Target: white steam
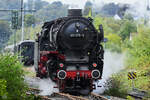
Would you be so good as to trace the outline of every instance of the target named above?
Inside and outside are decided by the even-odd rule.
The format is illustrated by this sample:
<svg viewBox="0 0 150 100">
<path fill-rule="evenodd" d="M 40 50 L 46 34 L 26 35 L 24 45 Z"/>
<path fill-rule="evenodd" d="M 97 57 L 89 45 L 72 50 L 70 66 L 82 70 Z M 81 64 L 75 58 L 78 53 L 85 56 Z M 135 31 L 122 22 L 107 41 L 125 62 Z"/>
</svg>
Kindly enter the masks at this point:
<svg viewBox="0 0 150 100">
<path fill-rule="evenodd" d="M 135 18 L 133 19 L 146 18 L 150 18 L 150 10 L 148 10 L 148 6 L 150 5 L 150 1 L 148 0 L 92 0 L 90 1 L 94 4 L 93 8 L 94 6 L 94 9 L 99 9 L 97 8 L 101 9 L 101 7 L 105 4 L 111 3 L 120 4 L 128 4 L 129 6 L 129 8 L 126 13 L 130 14 Z"/>
<path fill-rule="evenodd" d="M 112 76 L 110 75 L 117 73 L 123 69 L 124 67 L 124 58 L 125 54 L 121 54 L 115 53 L 109 51 L 105 51 L 104 56 L 104 64 L 103 73 L 102 80 L 100 80 L 96 83 L 94 84 L 99 85 L 103 87 L 97 87 L 97 89 L 92 92 L 101 93 L 103 93 L 105 89 L 104 84 L 105 86 L 106 80 L 107 80 Z"/>
<path fill-rule="evenodd" d="M 58 92 L 58 89 L 54 88 L 56 85 L 53 81 L 50 81 L 52 80 L 48 78 L 46 79 L 35 78 L 29 77 L 25 77 L 25 81 L 27 82 L 30 87 L 38 88 L 40 91 L 39 95 L 50 95 L 54 92 Z"/>
<path fill-rule="evenodd" d="M 40 92 L 40 95 L 50 95 L 54 92 L 58 92 L 58 89 L 54 88 L 56 85 L 55 83 L 50 80 L 52 79 L 42 79 L 39 83 L 39 89 L 43 91 Z"/>
<path fill-rule="evenodd" d="M 150 12 L 147 7 L 148 7 L 148 2 L 145 2 L 148 0 L 141 0 L 143 1 L 138 1 L 131 5 L 130 7 L 131 8 L 127 10 L 127 13 L 130 13 L 132 15 L 134 15 L 132 16 L 136 19 L 141 18 L 150 18 Z"/>
</svg>

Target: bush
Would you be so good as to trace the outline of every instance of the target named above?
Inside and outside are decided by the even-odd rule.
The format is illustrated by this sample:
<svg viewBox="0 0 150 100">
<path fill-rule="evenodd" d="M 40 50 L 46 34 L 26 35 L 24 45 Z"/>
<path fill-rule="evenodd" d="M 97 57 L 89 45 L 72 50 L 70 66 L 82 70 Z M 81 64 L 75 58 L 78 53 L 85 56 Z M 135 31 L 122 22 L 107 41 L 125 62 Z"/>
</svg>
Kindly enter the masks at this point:
<svg viewBox="0 0 150 100">
<path fill-rule="evenodd" d="M 0 99 L 5 98 L 7 95 L 6 84 L 6 80 L 2 80 L 1 78 L 0 83 Z"/>
<path fill-rule="evenodd" d="M 121 35 L 122 40 L 126 40 L 125 39 L 130 37 L 130 33 L 133 33 L 137 32 L 137 28 L 135 23 L 131 21 L 127 20 L 124 20 L 123 25 L 122 24 L 119 32 L 120 37 Z"/>
<path fill-rule="evenodd" d="M 26 89 L 26 84 L 24 82 L 24 73 L 22 69 L 22 65 L 23 66 L 18 59 L 18 57 L 16 56 L 14 56 L 10 54 L 0 54 L 0 89 L 1 87 L 0 92 L 1 97 L 7 94 L 7 99 L 16 100 L 20 100 L 24 99 L 26 91 L 27 87 Z"/>
<path fill-rule="evenodd" d="M 134 37 L 132 41 L 131 40 L 131 45 L 130 45 L 131 47 L 127 50 L 129 50 L 130 56 L 129 56 L 127 61 L 128 67 L 129 68 L 133 68 L 137 70 L 138 76 L 136 83 L 137 81 L 137 87 L 142 89 L 147 90 L 149 91 L 150 89 L 150 83 L 149 85 L 150 79 L 150 51 L 150 31 L 149 27 L 143 25 L 139 25 L 138 30 L 138 35 Z"/>
<path fill-rule="evenodd" d="M 106 48 L 113 52 L 119 52 L 120 54 L 121 50 L 121 38 L 116 34 L 109 34 L 104 37 L 108 38 L 108 42 L 106 44 Z"/>
<path fill-rule="evenodd" d="M 127 100 L 135 100 L 133 97 L 129 96 L 127 96 Z"/>
<path fill-rule="evenodd" d="M 123 80 L 122 82 L 120 78 L 122 77 L 119 75 L 114 75 L 107 81 L 106 88 L 106 89 L 104 93 L 105 94 L 109 95 L 114 96 L 125 98 L 126 98 L 127 94 L 127 89 L 124 87 L 127 87 L 123 84 Z"/>
<path fill-rule="evenodd" d="M 129 91 L 132 87 L 132 85 L 130 85 L 132 82 L 128 80 L 129 81 L 125 80 L 127 76 L 128 71 L 132 71 L 132 70 L 137 72 L 137 77 L 134 81 L 134 86 L 135 88 L 149 92 L 150 90 L 150 34 L 150 30 L 148 26 L 143 25 L 139 25 L 137 29 L 137 31 L 138 33 L 133 36 L 133 39 L 129 41 L 127 38 L 124 42 L 124 49 L 127 50 L 126 65 L 127 66 L 125 70 L 124 71 L 123 76 L 120 80 L 120 81 L 124 81 L 123 85 L 124 84 L 128 85 L 128 89 Z"/>
</svg>

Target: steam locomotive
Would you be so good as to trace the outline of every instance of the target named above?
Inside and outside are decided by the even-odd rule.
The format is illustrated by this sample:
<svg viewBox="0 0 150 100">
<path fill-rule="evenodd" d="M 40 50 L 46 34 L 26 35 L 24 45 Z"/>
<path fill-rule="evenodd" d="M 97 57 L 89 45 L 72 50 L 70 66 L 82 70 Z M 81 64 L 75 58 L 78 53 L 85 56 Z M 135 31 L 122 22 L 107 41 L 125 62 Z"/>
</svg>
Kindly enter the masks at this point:
<svg viewBox="0 0 150 100">
<path fill-rule="evenodd" d="M 101 79 L 103 70 L 103 56 L 104 52 L 103 47 L 100 43 L 103 41 L 104 35 L 102 25 L 99 25 L 99 30 L 96 30 L 93 24 L 93 19 L 89 17 L 90 18 L 86 18 L 82 17 L 82 10 L 80 9 L 69 9 L 68 12 L 68 16 L 66 17 L 56 19 L 49 22 L 45 22 L 43 26 L 42 25 L 42 29 L 41 33 L 37 34 L 37 38 L 35 44 L 35 55 L 34 60 L 36 73 L 37 77 L 46 78 L 44 77 L 49 77 L 57 84 L 57 88 L 59 88 L 59 91 L 62 92 L 77 93 L 85 95 L 89 94 L 96 86 L 92 83 L 97 80 Z"/>
</svg>

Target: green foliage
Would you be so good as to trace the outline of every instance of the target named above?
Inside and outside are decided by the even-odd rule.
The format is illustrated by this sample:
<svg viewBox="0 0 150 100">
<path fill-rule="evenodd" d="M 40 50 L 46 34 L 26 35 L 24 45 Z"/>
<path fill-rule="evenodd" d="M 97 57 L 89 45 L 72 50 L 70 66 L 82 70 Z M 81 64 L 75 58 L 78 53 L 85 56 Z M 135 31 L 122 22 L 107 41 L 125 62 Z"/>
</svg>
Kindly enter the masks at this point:
<svg viewBox="0 0 150 100">
<path fill-rule="evenodd" d="M 107 38 L 108 38 L 108 42 L 106 43 L 105 48 L 111 50 L 109 51 L 116 52 L 114 51 L 118 52 L 121 52 L 121 38 L 116 34 L 109 34 L 104 36 Z"/>
<path fill-rule="evenodd" d="M 26 86 L 24 82 L 24 73 L 22 69 L 22 66 L 24 65 L 20 64 L 20 61 L 19 61 L 17 56 L 14 56 L 10 54 L 0 54 L 0 79 L 4 81 L 1 81 L 4 83 L 2 84 L 1 84 L 3 88 L 3 93 L 8 93 L 7 95 L 7 99 L 10 100 L 23 100 L 25 96 L 26 88 Z M 6 86 L 6 91 L 5 89 Z"/>
<path fill-rule="evenodd" d="M 133 97 L 129 96 L 127 96 L 127 100 L 135 100 Z"/>
<path fill-rule="evenodd" d="M 104 33 L 106 34 L 115 33 L 113 34 L 117 34 L 123 39 L 121 40 L 126 40 L 124 39 L 129 38 L 130 34 L 130 33 L 134 33 L 138 31 L 137 30 L 136 23 L 132 20 L 128 20 L 131 18 L 126 18 L 126 17 L 122 20 L 115 20 L 115 19 L 110 17 L 106 17 L 96 16 L 94 19 L 94 24 L 97 30 L 99 28 L 97 27 L 101 24 L 103 25 L 104 29 Z"/>
<path fill-rule="evenodd" d="M 110 29 L 111 27 L 112 32 L 111 30 L 112 33 L 117 34 L 120 30 L 122 24 L 122 20 L 115 20 L 112 18 L 107 18 L 106 23 L 107 24 Z"/>
<path fill-rule="evenodd" d="M 41 26 L 39 25 L 35 26 L 34 28 L 32 27 L 26 27 L 24 30 L 24 39 L 26 40 L 27 39 L 34 40 L 35 38 L 36 33 L 40 32 L 41 28 Z M 20 40 L 21 41 L 21 29 L 17 31 L 16 34 L 16 38 L 17 44 Z M 8 40 L 8 45 L 12 45 L 14 40 L 14 35 L 13 33 L 10 37 L 9 42 Z"/>
<path fill-rule="evenodd" d="M 67 13 L 68 5 L 62 4 L 62 2 L 54 2 L 50 4 L 51 3 L 41 0 L 34 0 L 34 8 L 33 5 L 33 0 L 26 0 L 29 1 L 25 3 L 25 8 L 26 8 L 31 9 L 29 10 L 34 9 L 37 11 L 33 14 L 36 16 L 36 21 L 38 21 L 38 23 L 43 21 L 47 21 L 58 18 L 59 17 L 61 17 L 67 15 Z M 0 1 L 0 9 L 20 9 L 20 6 L 17 6 L 21 4 L 20 0 L 12 0 L 14 1 L 6 0 L 2 0 L 4 1 Z M 8 21 L 12 20 L 11 19 L 11 16 L 9 16 L 10 14 L 6 12 L 1 12 L 0 14 L 0 18 L 4 19 Z M 27 25 L 29 24 L 29 26 L 30 26 L 29 22 Z"/>
<path fill-rule="evenodd" d="M 137 32 L 137 28 L 135 23 L 131 21 L 127 20 L 126 19 L 120 29 L 119 35 L 121 36 L 122 40 L 126 40 L 125 39 L 130 37 L 130 33 Z"/>
<path fill-rule="evenodd" d="M 26 14 L 25 17 L 25 26 L 28 27 L 33 26 L 31 25 L 35 24 L 35 20 L 36 20 L 34 16 L 30 14 Z"/>
<path fill-rule="evenodd" d="M 94 24 L 97 30 L 99 29 L 99 25 L 102 24 L 103 25 L 104 33 L 107 34 L 112 33 L 112 30 L 109 26 L 108 28 L 107 21 L 109 18 L 105 18 L 100 16 L 96 16 L 95 18 L 94 16 Z"/>
<path fill-rule="evenodd" d="M 108 38 L 108 42 L 105 44 L 105 48 L 108 49 L 109 49 L 114 52 L 121 52 L 122 50 L 122 46 L 121 48 L 122 44 L 122 40 L 120 36 L 119 37 L 118 33 L 120 30 L 121 25 L 122 21 L 116 20 L 115 20 L 112 18 L 107 18 L 106 16 L 106 18 L 98 16 L 97 15 L 94 19 L 94 24 L 97 30 L 99 28 L 97 27 L 101 24 L 103 25 L 105 37 Z"/>
<path fill-rule="evenodd" d="M 139 25 L 138 28 L 138 35 L 134 37 L 133 38 L 133 39 L 130 44 L 130 48 L 128 47 L 126 48 L 129 48 L 129 52 L 133 58 L 137 58 L 137 60 L 140 59 L 140 61 L 144 62 L 143 63 L 145 63 L 145 61 L 148 61 L 149 63 L 149 59 L 148 59 L 150 55 L 150 46 L 149 42 L 150 44 L 150 38 L 149 40 L 150 36 L 150 33 L 149 35 L 150 31 L 149 27 L 143 26 L 144 25 Z M 139 62 L 137 62 L 137 63 L 141 63 Z M 145 58 L 146 60 L 144 60 Z"/>
<path fill-rule="evenodd" d="M 1 99 L 7 96 L 8 92 L 7 94 L 6 86 L 6 82 L 7 84 L 6 80 L 4 80 L 0 79 L 0 99 Z"/>
<path fill-rule="evenodd" d="M 126 66 L 127 66 L 123 74 L 121 71 L 122 77 L 121 79 L 120 77 L 120 81 L 125 82 L 121 85 L 125 85 L 128 90 L 131 90 L 132 86 L 132 82 L 131 80 L 127 80 L 127 75 L 130 70 L 135 70 L 137 73 L 137 77 L 134 81 L 135 88 L 147 91 L 150 91 L 150 35 L 150 31 L 149 27 L 142 24 L 143 25 L 138 25 L 137 30 L 137 34 L 134 34 L 132 40 L 126 39 L 124 41 L 124 47 L 123 45 L 124 51 L 125 49 L 127 53 L 126 57 Z M 117 78 L 121 76 L 115 75 L 116 79 Z M 129 97 L 128 98 L 129 100 L 133 100 Z M 147 98 L 146 96 L 145 98 Z"/>
<path fill-rule="evenodd" d="M 131 14 L 125 14 L 124 17 L 124 19 L 126 19 L 130 21 L 134 21 L 134 20 Z"/>
<path fill-rule="evenodd" d="M 35 15 L 36 17 L 37 18 L 41 21 L 45 21 L 43 22 L 48 21 L 49 21 L 57 18 L 67 16 L 68 6 L 69 5 L 63 5 L 61 2 L 57 1 L 59 2 L 54 2 L 51 4 L 49 4 L 44 7 L 38 11 L 37 12 Z"/>
<path fill-rule="evenodd" d="M 139 25 L 138 28 L 138 35 L 134 37 L 132 41 L 131 40 L 130 49 L 128 46 L 128 50 L 130 55 L 128 56 L 127 65 L 128 63 L 128 68 L 136 69 L 138 74 L 138 78 L 136 82 L 137 86 L 137 87 L 142 89 L 150 91 L 148 90 L 150 90 L 149 86 L 150 88 L 150 66 L 149 68 L 150 64 L 150 43 L 149 45 L 150 41 L 150 31 L 149 27 L 143 25 Z"/>
<path fill-rule="evenodd" d="M 104 93 L 105 94 L 109 95 L 114 96 L 125 98 L 127 94 L 127 90 L 125 85 L 123 85 L 124 80 L 123 82 L 121 79 L 122 77 L 123 76 L 118 74 L 118 77 L 114 76 L 111 77 L 108 81 L 106 86 L 107 88 Z"/>
<path fill-rule="evenodd" d="M 136 24 L 142 21 L 136 22 L 135 22 L 130 15 L 125 15 L 124 19 L 122 20 L 114 20 L 113 18 L 109 18 L 105 17 L 97 16 L 94 18 L 94 25 L 95 25 L 97 29 L 100 24 L 102 24 L 104 28 L 105 37 L 108 38 L 108 42 L 104 45 L 106 49 L 108 49 L 114 52 L 115 51 L 120 52 L 125 51 L 126 53 L 126 65 L 124 66 L 127 66 L 123 73 L 122 71 L 121 74 L 121 79 L 119 75 L 114 75 L 112 79 L 112 85 L 113 85 L 109 90 L 105 91 L 105 93 L 116 96 L 125 97 L 126 97 L 126 89 L 129 90 L 133 89 L 132 88 L 132 83 L 129 79 L 128 81 L 127 75 L 129 70 L 136 70 L 138 75 L 136 80 L 134 80 L 135 86 L 135 88 L 141 89 L 143 90 L 150 91 L 150 66 L 150 33 L 150 28 L 147 26 L 142 22 L 144 24 L 138 25 Z M 132 40 L 129 40 L 130 34 L 130 32 L 132 36 Z M 127 99 L 131 99 L 130 97 Z"/>
</svg>

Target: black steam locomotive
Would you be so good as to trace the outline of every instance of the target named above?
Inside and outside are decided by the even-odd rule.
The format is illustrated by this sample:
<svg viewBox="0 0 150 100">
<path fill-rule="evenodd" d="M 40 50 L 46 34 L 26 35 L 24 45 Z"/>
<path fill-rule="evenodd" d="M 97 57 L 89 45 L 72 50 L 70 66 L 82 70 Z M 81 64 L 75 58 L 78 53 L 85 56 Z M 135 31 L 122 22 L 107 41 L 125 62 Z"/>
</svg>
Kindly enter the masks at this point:
<svg viewBox="0 0 150 100">
<path fill-rule="evenodd" d="M 70 9 L 68 12 L 68 16 L 66 17 L 56 19 L 49 22 L 44 23 L 42 30 L 40 34 L 37 34 L 37 39 L 35 45 L 35 66 L 36 72 L 38 77 L 44 78 L 45 77 L 49 77 L 55 82 L 56 82 L 60 92 L 67 92 L 85 94 L 85 95 L 89 93 L 94 89 L 95 89 L 95 85 L 92 83 L 95 81 L 101 79 L 103 70 L 103 57 L 104 51 L 102 45 L 100 44 L 103 40 L 103 29 L 101 24 L 99 27 L 99 33 L 92 24 L 93 20 L 92 18 L 86 18 L 82 17 L 82 13 L 81 9 Z"/>
</svg>

